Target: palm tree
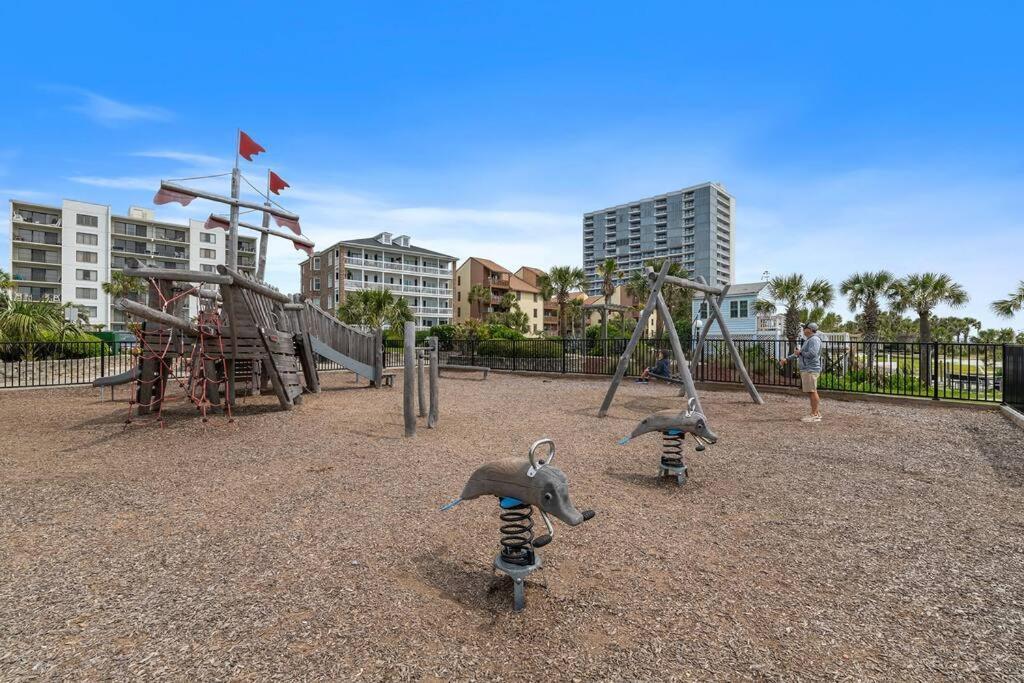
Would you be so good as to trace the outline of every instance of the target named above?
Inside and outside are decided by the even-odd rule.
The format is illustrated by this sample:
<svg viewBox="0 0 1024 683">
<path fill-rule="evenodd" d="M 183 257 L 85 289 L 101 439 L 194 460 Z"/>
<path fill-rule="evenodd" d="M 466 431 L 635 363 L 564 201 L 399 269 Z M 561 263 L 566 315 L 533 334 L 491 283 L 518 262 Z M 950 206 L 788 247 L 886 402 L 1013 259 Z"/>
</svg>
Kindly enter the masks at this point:
<svg viewBox="0 0 1024 683">
<path fill-rule="evenodd" d="M 134 294 L 143 294 L 147 289 L 147 284 L 139 277 L 126 275 L 123 271 L 111 271 L 111 280 L 101 284 L 102 290 L 112 298 L 125 297 Z"/>
<path fill-rule="evenodd" d="M 386 325 L 395 330 L 401 330 L 405 322 L 414 319 L 407 301 L 403 298 L 397 298 L 388 290 L 362 290 L 346 294 L 345 300 L 338 308 L 338 318 L 343 322 L 353 325 L 362 325 L 375 330 L 382 330 Z"/>
<path fill-rule="evenodd" d="M 991 303 L 991 308 L 997 315 L 1009 318 L 1024 309 L 1024 281 L 1020 281 L 1018 285 L 1017 290 L 1009 295 L 1008 298 L 995 301 Z"/>
<path fill-rule="evenodd" d="M 784 306 L 785 326 L 785 333 L 790 345 L 791 354 L 796 348 L 796 340 L 800 331 L 800 311 L 805 305 L 816 306 L 825 309 L 832 304 L 834 297 L 834 289 L 828 281 L 823 279 L 816 279 L 808 283 L 802 274 L 791 274 L 784 276 L 777 276 L 768 281 L 767 293 L 775 301 Z M 759 312 L 770 313 L 776 310 L 778 304 L 769 302 L 758 306 Z"/>
<path fill-rule="evenodd" d="M 859 308 L 863 310 L 863 339 L 872 344 L 878 340 L 878 334 L 879 316 L 881 309 L 879 301 L 890 294 L 890 289 L 895 279 L 894 275 L 886 270 L 872 272 L 868 271 L 851 275 L 840 284 L 840 293 L 847 297 L 850 311 L 856 313 Z"/>
<path fill-rule="evenodd" d="M 615 278 L 623 278 L 623 272 L 618 269 L 617 263 L 614 258 L 606 258 L 604 261 L 596 266 L 596 271 L 602 280 L 601 291 L 604 296 L 606 305 L 610 300 L 616 289 Z"/>
<path fill-rule="evenodd" d="M 568 302 L 567 311 L 567 315 L 571 328 L 571 336 L 576 336 L 576 323 L 583 320 L 583 301 L 579 298 L 575 298 Z M 578 336 L 584 336 L 582 333 Z"/>
<path fill-rule="evenodd" d="M 566 322 L 566 311 L 570 296 L 573 291 L 585 289 L 587 282 L 586 274 L 582 268 L 571 266 L 556 266 L 551 268 L 549 276 L 555 299 L 558 305 L 559 317 L 559 337 L 565 337 Z"/>
<path fill-rule="evenodd" d="M 467 299 L 471 306 L 475 303 L 479 305 L 479 309 L 482 317 L 486 306 L 489 306 L 492 298 L 492 293 L 490 287 L 480 284 L 475 284 L 470 287 Z"/>
<path fill-rule="evenodd" d="M 921 359 L 919 365 L 919 375 L 925 386 L 929 386 L 931 374 L 929 368 L 931 333 L 931 315 L 935 307 L 941 304 L 945 304 L 957 309 L 968 302 L 969 297 L 965 289 L 947 274 L 927 272 L 909 275 L 893 284 L 892 288 L 891 307 L 897 314 L 909 309 L 915 311 L 919 317 L 919 340 L 921 344 Z"/>
<path fill-rule="evenodd" d="M 0 269 L 0 311 L 6 308 L 12 300 L 11 291 L 15 287 L 15 282 L 13 278 L 7 271 Z"/>
</svg>

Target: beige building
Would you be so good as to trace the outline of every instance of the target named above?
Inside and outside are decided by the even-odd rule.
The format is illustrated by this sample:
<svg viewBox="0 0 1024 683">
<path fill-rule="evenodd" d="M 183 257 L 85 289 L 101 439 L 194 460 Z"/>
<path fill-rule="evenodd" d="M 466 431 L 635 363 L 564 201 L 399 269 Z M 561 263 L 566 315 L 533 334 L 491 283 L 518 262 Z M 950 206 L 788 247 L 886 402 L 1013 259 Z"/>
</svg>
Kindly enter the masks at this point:
<svg viewBox="0 0 1024 683">
<path fill-rule="evenodd" d="M 475 257 L 471 257 L 460 265 L 455 274 L 455 322 L 462 322 L 470 319 L 485 320 L 489 314 L 501 311 L 502 300 L 506 293 L 513 294 L 520 309 L 527 315 L 530 335 L 539 336 L 545 331 L 545 303 L 538 287 L 519 275 L 490 260 Z M 474 285 L 480 285 L 490 290 L 490 297 L 481 301 L 469 299 Z"/>
<path fill-rule="evenodd" d="M 627 306 L 631 310 L 624 312 L 626 316 L 638 321 L 641 311 L 646 302 L 640 301 L 627 292 L 625 285 L 619 285 L 608 299 L 607 303 L 617 306 Z M 600 324 L 602 317 L 600 309 L 585 309 L 585 315 L 588 325 Z M 654 310 L 648 319 L 647 330 L 647 336 L 653 336 L 656 332 L 658 311 Z M 583 303 L 585 307 L 590 306 L 595 306 L 606 303 L 606 299 L 603 295 L 587 296 Z M 620 312 L 609 310 L 608 315 L 609 321 L 618 319 Z"/>
</svg>

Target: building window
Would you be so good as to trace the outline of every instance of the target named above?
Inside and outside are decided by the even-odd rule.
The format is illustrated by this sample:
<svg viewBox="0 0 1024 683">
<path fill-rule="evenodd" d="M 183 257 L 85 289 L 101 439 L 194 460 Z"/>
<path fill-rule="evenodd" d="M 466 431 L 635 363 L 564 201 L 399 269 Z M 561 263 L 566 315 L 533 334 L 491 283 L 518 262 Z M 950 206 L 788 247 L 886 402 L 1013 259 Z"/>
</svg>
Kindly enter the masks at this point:
<svg viewBox="0 0 1024 683">
<path fill-rule="evenodd" d="M 76 290 L 76 298 L 85 299 L 90 299 L 94 300 L 98 298 L 97 295 L 97 289 L 93 288 L 78 287 Z"/>
<path fill-rule="evenodd" d="M 97 307 L 93 306 L 77 306 L 79 315 L 84 315 L 91 318 L 95 318 L 98 314 Z"/>
<path fill-rule="evenodd" d="M 699 315 L 701 319 L 707 319 L 708 315 L 708 304 L 705 302 L 701 304 L 699 310 Z"/>
<path fill-rule="evenodd" d="M 216 259 L 216 252 L 214 249 L 210 249 L 202 248 L 200 251 L 200 257 L 208 259 Z"/>
<path fill-rule="evenodd" d="M 748 317 L 748 302 L 744 300 L 742 301 L 732 301 L 730 304 L 730 318 L 744 318 Z"/>
<path fill-rule="evenodd" d="M 77 250 L 76 255 L 78 262 L 85 263 L 98 263 L 98 254 L 94 252 L 78 251 Z"/>
<path fill-rule="evenodd" d="M 312 290 L 315 291 L 320 291 L 321 282 L 319 277 L 315 277 L 312 281 Z"/>
<path fill-rule="evenodd" d="M 461 317 L 461 307 L 457 307 L 456 312 L 457 317 Z"/>
<path fill-rule="evenodd" d="M 215 272 L 217 268 L 213 265 L 209 264 L 201 264 L 201 271 L 204 272 Z"/>
<path fill-rule="evenodd" d="M 98 271 L 92 270 L 76 269 L 76 275 L 77 279 L 85 281 L 96 281 L 98 278 Z"/>
<path fill-rule="evenodd" d="M 538 317 L 538 312 L 536 308 L 534 308 L 533 311 L 533 317 L 536 318 Z"/>
<path fill-rule="evenodd" d="M 77 244 L 84 245 L 94 246 L 98 245 L 98 235 L 78 232 L 76 235 Z"/>
<path fill-rule="evenodd" d="M 461 276 L 457 276 L 457 286 L 461 286 Z"/>
<path fill-rule="evenodd" d="M 216 234 L 205 232 L 200 234 L 200 241 L 204 243 L 212 244 L 216 244 Z"/>
<path fill-rule="evenodd" d="M 461 291 L 457 292 L 457 301 L 461 301 Z"/>
<path fill-rule="evenodd" d="M 98 217 L 96 216 L 85 214 L 76 214 L 76 223 L 78 226 L 89 227 L 98 227 Z"/>
<path fill-rule="evenodd" d="M 313 269 L 316 270 L 320 270 L 321 268 L 321 261 L 320 257 L 314 257 L 313 262 Z"/>
</svg>

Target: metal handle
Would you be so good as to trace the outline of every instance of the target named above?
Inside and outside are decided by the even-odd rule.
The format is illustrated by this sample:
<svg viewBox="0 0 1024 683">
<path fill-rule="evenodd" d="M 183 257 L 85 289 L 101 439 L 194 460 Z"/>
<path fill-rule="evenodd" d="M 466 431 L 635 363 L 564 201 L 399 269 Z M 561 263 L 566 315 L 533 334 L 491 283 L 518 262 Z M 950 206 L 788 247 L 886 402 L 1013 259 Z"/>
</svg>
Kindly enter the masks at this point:
<svg viewBox="0 0 1024 683">
<path fill-rule="evenodd" d="M 527 476 L 532 478 L 543 467 L 550 464 L 553 460 L 555 455 L 555 446 L 553 440 L 549 438 L 544 438 L 537 441 L 531 445 L 528 455 L 531 466 L 527 472 Z M 538 461 L 535 457 L 535 451 L 543 444 L 549 445 L 549 450 L 545 458 Z"/>
</svg>

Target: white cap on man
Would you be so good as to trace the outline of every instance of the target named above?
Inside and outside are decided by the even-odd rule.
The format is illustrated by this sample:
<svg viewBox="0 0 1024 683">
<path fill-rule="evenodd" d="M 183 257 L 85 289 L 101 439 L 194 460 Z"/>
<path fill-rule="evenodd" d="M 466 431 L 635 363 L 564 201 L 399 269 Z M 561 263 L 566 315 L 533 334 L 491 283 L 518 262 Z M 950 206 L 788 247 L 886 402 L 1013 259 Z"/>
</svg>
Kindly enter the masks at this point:
<svg viewBox="0 0 1024 683">
<path fill-rule="evenodd" d="M 818 326 L 816 323 L 812 322 L 808 322 L 808 323 L 803 324 L 803 328 L 811 330 L 813 332 L 817 332 L 818 330 Z"/>
</svg>

